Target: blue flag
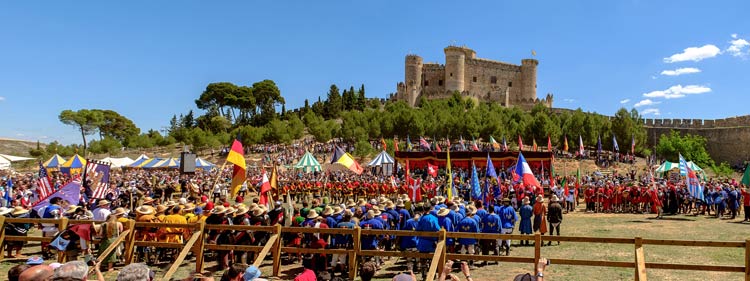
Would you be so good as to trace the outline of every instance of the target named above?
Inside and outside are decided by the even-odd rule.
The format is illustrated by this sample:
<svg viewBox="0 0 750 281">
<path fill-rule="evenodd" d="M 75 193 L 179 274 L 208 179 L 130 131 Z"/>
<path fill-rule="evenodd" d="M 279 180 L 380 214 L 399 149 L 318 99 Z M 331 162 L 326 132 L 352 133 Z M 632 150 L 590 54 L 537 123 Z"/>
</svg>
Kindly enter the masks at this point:
<svg viewBox="0 0 750 281">
<path fill-rule="evenodd" d="M 48 206 L 50 203 L 50 199 L 57 197 L 69 202 L 71 206 L 72 205 L 77 205 L 79 204 L 81 184 L 80 180 L 74 180 L 61 188 L 55 192 L 51 194 L 45 199 L 36 203 L 32 208 L 37 211 L 42 208 Z"/>
<path fill-rule="evenodd" d="M 619 146 L 617 142 L 616 138 L 613 134 L 613 146 L 615 151 L 619 152 Z"/>
<path fill-rule="evenodd" d="M 477 172 L 476 167 L 475 165 L 472 165 L 472 172 L 470 184 L 471 184 L 471 196 L 473 200 L 477 200 L 481 199 L 482 195 L 482 192 L 480 186 Z"/>
<path fill-rule="evenodd" d="M 6 206 L 10 206 L 10 205 L 12 198 L 11 196 L 13 188 L 13 183 L 12 178 L 8 178 L 7 182 L 7 186 L 5 191 L 4 198 Z"/>
<path fill-rule="evenodd" d="M 597 148 L 597 153 L 601 153 L 602 151 L 602 149 L 601 136 L 598 137 Z"/>
<path fill-rule="evenodd" d="M 489 177 L 493 178 L 497 178 L 497 175 L 494 167 L 489 154 L 488 152 L 487 159 L 487 165 L 486 176 Z"/>
</svg>

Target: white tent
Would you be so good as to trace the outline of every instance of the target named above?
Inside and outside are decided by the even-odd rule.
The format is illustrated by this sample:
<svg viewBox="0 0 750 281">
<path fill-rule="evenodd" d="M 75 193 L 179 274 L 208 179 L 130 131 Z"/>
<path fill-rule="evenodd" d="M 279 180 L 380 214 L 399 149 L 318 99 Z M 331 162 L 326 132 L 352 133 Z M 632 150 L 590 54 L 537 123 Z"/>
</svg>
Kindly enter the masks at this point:
<svg viewBox="0 0 750 281">
<path fill-rule="evenodd" d="M 367 165 L 375 169 L 379 168 L 383 175 L 388 176 L 392 174 L 393 170 L 393 166 L 395 162 L 393 158 L 384 150 L 379 154 L 371 161 Z"/>
<path fill-rule="evenodd" d="M 12 162 L 22 161 L 35 160 L 35 158 L 23 157 L 19 156 L 15 156 L 3 154 L 0 154 L 0 170 L 9 169 L 10 167 Z"/>
<path fill-rule="evenodd" d="M 111 163 L 111 167 L 113 168 L 117 168 L 125 166 L 129 166 L 131 164 L 135 162 L 135 161 L 128 157 L 116 158 L 108 157 L 100 160 L 103 162 L 106 162 Z"/>
</svg>

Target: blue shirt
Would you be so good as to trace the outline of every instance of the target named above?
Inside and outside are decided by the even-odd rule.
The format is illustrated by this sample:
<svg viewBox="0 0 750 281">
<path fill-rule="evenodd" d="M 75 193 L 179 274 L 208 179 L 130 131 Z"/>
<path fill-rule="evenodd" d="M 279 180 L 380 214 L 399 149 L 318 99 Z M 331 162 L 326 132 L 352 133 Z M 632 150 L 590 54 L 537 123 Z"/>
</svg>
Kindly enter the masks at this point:
<svg viewBox="0 0 750 281">
<path fill-rule="evenodd" d="M 475 233 L 479 233 L 479 225 L 474 217 L 466 217 L 462 219 L 458 225 L 459 232 Z M 477 243 L 476 239 L 470 238 L 459 238 L 459 244 L 464 245 L 473 245 Z"/>
<path fill-rule="evenodd" d="M 405 226 L 407 221 L 411 219 L 411 214 L 405 209 L 401 208 L 397 210 L 400 217 L 400 229 L 406 229 Z"/>
<path fill-rule="evenodd" d="M 378 241 L 375 235 L 363 235 L 361 239 L 362 249 L 367 250 L 372 250 L 377 249 Z M 374 218 L 360 222 L 360 228 L 368 228 L 372 229 L 381 230 L 385 228 L 380 219 Z"/>
<path fill-rule="evenodd" d="M 438 218 L 430 213 L 421 217 L 416 226 L 416 231 L 431 232 L 436 232 L 440 230 L 440 226 L 438 222 Z M 435 242 L 437 241 L 437 237 L 418 237 L 417 240 L 417 249 L 421 252 L 435 252 Z"/>
<path fill-rule="evenodd" d="M 501 218 L 502 226 L 503 229 L 512 229 L 517 219 L 517 216 L 515 210 L 510 206 L 506 206 L 508 207 L 503 206 L 500 211 L 499 214 Z"/>
<path fill-rule="evenodd" d="M 344 247 L 350 244 L 351 242 L 351 235 L 337 234 L 336 234 L 333 242 L 332 243 L 333 245 L 338 246 Z M 350 221 L 346 221 L 348 222 L 341 222 L 337 224 L 335 228 L 344 229 L 353 229 L 355 225 L 355 224 Z"/>
<path fill-rule="evenodd" d="M 487 210 L 483 209 L 478 209 L 475 216 L 479 218 L 480 218 L 481 221 L 484 221 L 485 219 L 489 214 Z"/>
<path fill-rule="evenodd" d="M 501 225 L 501 220 L 500 218 L 497 214 L 493 213 L 488 215 L 487 216 L 487 217 L 482 220 L 482 232 L 485 233 L 500 233 Z"/>
<path fill-rule="evenodd" d="M 417 236 L 402 236 L 400 242 L 400 246 L 402 251 L 403 250 L 411 248 L 416 248 L 417 246 Z M 408 231 L 416 231 L 418 223 L 418 220 L 410 219 L 405 222 L 405 223 L 403 228 L 401 229 Z"/>
</svg>

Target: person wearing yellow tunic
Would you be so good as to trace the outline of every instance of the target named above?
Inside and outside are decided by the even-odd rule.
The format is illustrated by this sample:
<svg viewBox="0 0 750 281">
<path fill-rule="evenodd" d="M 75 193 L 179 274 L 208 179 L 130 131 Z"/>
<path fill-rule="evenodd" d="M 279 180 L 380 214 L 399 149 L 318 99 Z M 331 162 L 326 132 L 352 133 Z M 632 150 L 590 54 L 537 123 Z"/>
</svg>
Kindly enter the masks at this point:
<svg viewBox="0 0 750 281">
<path fill-rule="evenodd" d="M 185 233 L 185 228 L 165 227 L 160 229 L 162 235 L 159 235 L 164 238 L 164 242 L 171 243 L 183 243 L 183 236 Z M 181 215 L 179 206 L 174 206 L 171 211 L 171 214 L 165 216 L 163 222 L 166 223 L 175 223 L 188 224 L 185 216 Z"/>
<path fill-rule="evenodd" d="M 117 217 L 117 221 L 121 223 L 123 226 L 123 231 L 127 230 L 129 226 L 129 220 L 126 216 L 128 212 L 126 209 L 119 207 L 121 208 L 116 208 L 114 212 L 113 212 Z"/>
<path fill-rule="evenodd" d="M 156 218 L 158 222 L 163 222 L 165 217 L 165 212 L 167 209 L 167 207 L 163 205 L 158 205 L 156 209 L 156 211 L 155 218 Z"/>
<path fill-rule="evenodd" d="M 195 208 L 195 205 L 191 203 L 187 203 L 185 206 L 185 208 L 183 210 L 183 214 L 185 217 L 188 223 L 190 223 L 193 218 L 197 216 L 193 213 L 193 212 Z"/>
<path fill-rule="evenodd" d="M 202 207 L 195 207 L 194 212 L 193 210 L 194 216 L 189 219 L 188 222 L 189 223 L 198 223 L 202 222 L 205 223 L 206 219 L 209 216 L 205 215 Z"/>
</svg>

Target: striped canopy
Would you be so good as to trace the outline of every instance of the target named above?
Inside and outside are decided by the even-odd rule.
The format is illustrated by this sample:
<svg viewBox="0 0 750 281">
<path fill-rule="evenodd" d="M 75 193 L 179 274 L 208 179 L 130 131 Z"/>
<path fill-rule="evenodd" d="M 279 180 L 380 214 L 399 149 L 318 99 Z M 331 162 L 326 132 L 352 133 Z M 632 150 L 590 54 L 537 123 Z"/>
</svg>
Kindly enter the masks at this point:
<svg viewBox="0 0 750 281">
<path fill-rule="evenodd" d="M 43 163 L 44 167 L 48 169 L 48 170 L 52 169 L 53 170 L 59 169 L 59 168 L 62 164 L 66 162 L 66 159 L 57 154 L 54 154 L 50 159 Z"/>
<path fill-rule="evenodd" d="M 675 162 L 673 162 L 665 161 L 663 164 L 658 167 L 655 171 L 657 173 L 665 173 L 673 169 L 679 169 L 679 163 Z M 697 166 L 694 162 L 690 161 L 687 164 L 689 168 L 696 172 L 696 173 L 705 177 L 705 173 L 703 169 Z"/>
<path fill-rule="evenodd" d="M 308 151 L 307 151 L 300 160 L 294 167 L 296 169 L 300 169 L 306 173 L 308 173 L 316 171 L 320 171 L 323 169 L 322 168 L 320 164 L 314 156 Z"/>
<path fill-rule="evenodd" d="M 138 167 L 146 169 L 151 168 L 155 168 L 165 161 L 165 158 L 152 158 L 145 161 Z"/>
<path fill-rule="evenodd" d="M 133 168 L 140 168 L 146 164 L 150 162 L 151 162 L 152 158 L 150 158 L 144 155 L 142 155 L 138 157 L 132 164 L 128 165 L 128 167 Z"/>
<path fill-rule="evenodd" d="M 60 166 L 60 171 L 61 173 L 70 175 L 77 174 L 81 174 L 86 164 L 86 160 L 77 154 L 73 156 L 68 160 Z"/>
<path fill-rule="evenodd" d="M 209 170 L 216 166 L 214 164 L 203 159 L 198 157 L 195 161 L 196 163 L 196 168 L 199 168 L 205 170 Z"/>
<path fill-rule="evenodd" d="M 392 174 L 395 160 L 384 150 L 379 154 L 371 161 L 368 164 L 373 171 L 375 173 L 379 172 L 386 176 L 390 176 Z"/>
</svg>

